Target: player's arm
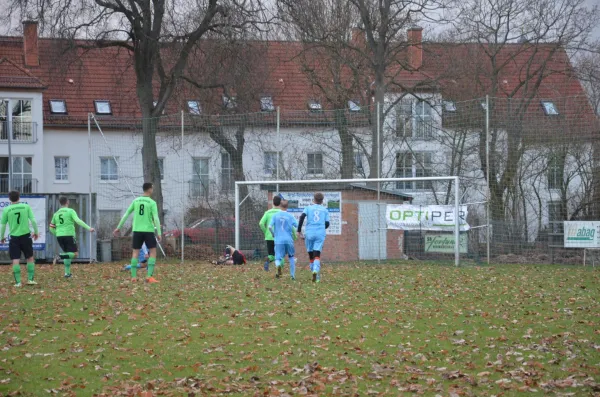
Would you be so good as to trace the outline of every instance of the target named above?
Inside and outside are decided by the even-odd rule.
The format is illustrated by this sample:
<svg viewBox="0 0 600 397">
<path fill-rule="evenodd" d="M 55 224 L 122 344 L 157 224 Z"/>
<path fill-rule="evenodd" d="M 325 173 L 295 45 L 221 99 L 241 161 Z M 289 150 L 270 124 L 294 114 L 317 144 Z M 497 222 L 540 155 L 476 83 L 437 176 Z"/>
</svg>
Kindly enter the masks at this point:
<svg viewBox="0 0 600 397">
<path fill-rule="evenodd" d="M 0 239 L 4 242 L 5 230 L 8 219 L 7 212 L 5 209 L 2 213 L 2 216 L 0 222 Z"/>
<path fill-rule="evenodd" d="M 49 231 L 54 235 L 56 235 L 56 214 L 54 214 L 49 225 Z"/>
<path fill-rule="evenodd" d="M 266 233 L 268 227 L 267 222 L 267 213 L 265 213 L 259 222 L 259 226 L 261 229 L 263 233 Z"/>
<path fill-rule="evenodd" d="M 275 217 L 272 217 L 268 228 L 271 233 L 272 233 L 274 237 L 275 236 L 274 225 Z"/>
<path fill-rule="evenodd" d="M 113 234 L 117 234 L 132 212 L 133 212 L 134 208 L 134 202 L 132 202 L 126 211 L 115 230 L 114 230 Z"/>
<path fill-rule="evenodd" d="M 38 234 L 39 236 L 38 226 L 36 221 L 31 207 L 29 207 L 28 210 L 28 214 L 29 220 L 33 228 L 34 239 L 37 239 Z"/>
<path fill-rule="evenodd" d="M 299 220 L 297 227 L 297 232 L 300 233 L 301 233 L 301 231 L 304 221 L 306 217 L 306 213 L 304 212 L 303 212 L 300 217 Z"/>
<path fill-rule="evenodd" d="M 162 235 L 161 228 L 160 220 L 158 214 L 158 210 L 157 205 L 155 202 L 153 205 L 153 221 L 157 231 L 157 235 L 160 237 Z"/>
<path fill-rule="evenodd" d="M 73 219 L 75 223 L 87 230 L 90 231 L 92 228 L 79 218 L 76 212 L 74 211 L 73 210 L 72 215 Z"/>
<path fill-rule="evenodd" d="M 330 225 L 330 215 L 328 210 L 326 210 L 325 227 L 325 229 L 328 229 Z"/>
</svg>

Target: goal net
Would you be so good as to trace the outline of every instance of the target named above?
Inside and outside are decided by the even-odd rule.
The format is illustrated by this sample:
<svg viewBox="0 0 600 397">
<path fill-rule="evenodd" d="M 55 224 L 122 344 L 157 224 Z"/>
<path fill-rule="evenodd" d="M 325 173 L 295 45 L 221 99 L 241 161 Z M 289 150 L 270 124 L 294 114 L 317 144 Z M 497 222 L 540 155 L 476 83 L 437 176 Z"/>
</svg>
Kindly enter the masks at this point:
<svg viewBox="0 0 600 397">
<path fill-rule="evenodd" d="M 277 195 L 288 201 L 288 212 L 299 218 L 305 207 L 312 204 L 314 193 L 322 192 L 325 198 L 323 204 L 330 212 L 330 221 L 322 257 L 327 262 L 391 261 L 413 258 L 424 259 L 445 259 L 459 264 L 461 254 L 467 253 L 469 227 L 467 206 L 460 204 L 461 190 L 459 176 L 439 177 L 329 180 L 244 181 L 235 183 L 235 246 L 251 257 L 260 258 L 267 256 L 265 238 L 257 238 L 258 224 L 264 212 L 272 207 L 272 198 Z M 433 193 L 415 197 L 402 191 L 412 191 L 416 185 Z M 305 252 L 301 241 L 296 241 L 296 252 Z"/>
</svg>

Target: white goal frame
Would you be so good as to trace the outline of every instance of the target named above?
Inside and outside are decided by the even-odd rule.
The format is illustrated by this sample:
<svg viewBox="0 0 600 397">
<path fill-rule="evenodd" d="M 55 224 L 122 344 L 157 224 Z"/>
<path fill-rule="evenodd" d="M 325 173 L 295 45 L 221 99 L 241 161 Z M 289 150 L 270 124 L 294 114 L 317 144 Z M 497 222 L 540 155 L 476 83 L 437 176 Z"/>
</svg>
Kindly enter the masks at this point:
<svg viewBox="0 0 600 397">
<path fill-rule="evenodd" d="M 247 197 L 240 199 L 240 186 L 245 185 L 278 185 L 283 185 L 318 184 L 325 185 L 333 183 L 345 183 L 349 184 L 362 183 L 378 183 L 377 193 L 379 198 L 381 191 L 379 187 L 381 183 L 405 182 L 426 181 L 454 181 L 454 191 L 455 201 L 454 205 L 455 223 L 454 233 L 455 241 L 454 251 L 455 257 L 455 266 L 459 266 L 460 260 L 460 224 L 459 220 L 460 200 L 460 178 L 457 176 L 447 176 L 443 177 L 427 177 L 405 178 L 384 178 L 362 179 L 333 179 L 325 180 L 321 179 L 309 180 L 278 180 L 256 181 L 235 181 L 235 246 L 240 248 L 240 206 Z M 380 223 L 378 228 L 381 229 L 381 217 L 378 217 Z"/>
</svg>

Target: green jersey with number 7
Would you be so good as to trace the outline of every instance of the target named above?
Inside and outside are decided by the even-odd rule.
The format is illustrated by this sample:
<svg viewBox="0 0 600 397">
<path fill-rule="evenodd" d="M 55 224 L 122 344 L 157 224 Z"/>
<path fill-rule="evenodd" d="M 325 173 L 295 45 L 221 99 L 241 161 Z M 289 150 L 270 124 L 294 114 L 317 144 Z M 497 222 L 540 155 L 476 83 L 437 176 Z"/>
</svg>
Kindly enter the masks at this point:
<svg viewBox="0 0 600 397">
<path fill-rule="evenodd" d="M 34 234 L 38 234 L 38 227 L 31 208 L 28 204 L 19 202 L 10 205 L 3 210 L 0 224 L 1 222 L 0 238 L 4 239 L 5 225 L 8 224 L 10 236 L 14 236 L 16 237 L 31 234 L 30 227 L 30 221 L 34 231 Z"/>
<path fill-rule="evenodd" d="M 161 235 L 161 229 L 156 201 L 147 196 L 142 196 L 133 200 L 117 227 L 117 229 L 120 229 L 126 221 L 131 213 L 133 213 L 133 232 L 150 232 L 154 233 L 155 227 L 159 236 Z"/>
</svg>

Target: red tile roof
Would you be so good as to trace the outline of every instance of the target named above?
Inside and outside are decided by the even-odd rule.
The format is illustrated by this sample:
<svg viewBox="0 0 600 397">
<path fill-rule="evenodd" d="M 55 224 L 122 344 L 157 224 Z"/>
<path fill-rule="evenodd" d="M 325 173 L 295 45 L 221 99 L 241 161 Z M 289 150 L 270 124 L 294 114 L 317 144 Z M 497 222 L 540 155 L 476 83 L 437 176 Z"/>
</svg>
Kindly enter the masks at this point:
<svg viewBox="0 0 600 397">
<path fill-rule="evenodd" d="M 17 63 L 6 57 L 2 57 L 0 60 L 0 88 L 9 89 L 28 89 L 41 90 L 46 88 L 46 86 L 42 81 L 27 70 L 17 64 Z"/>
<path fill-rule="evenodd" d="M 39 43 L 40 67 L 26 69 L 23 65 L 23 39 L 18 37 L 0 37 L 0 55 L 5 61 L 0 63 L 0 85 L 16 88 L 13 82 L 20 79 L 27 80 L 28 88 L 48 88 L 44 93 L 44 122 L 48 125 L 82 125 L 89 112 L 94 112 L 94 100 L 107 100 L 111 102 L 113 116 L 107 116 L 116 124 L 120 117 L 131 118 L 140 116 L 136 92 L 136 80 L 131 57 L 126 49 L 117 47 L 87 49 L 69 48 L 64 40 L 40 38 Z M 423 43 L 423 67 L 417 72 L 404 71 L 399 64 L 390 68 L 389 73 L 398 84 L 397 89 L 422 85 L 441 90 L 445 96 L 457 100 L 482 97 L 489 92 L 489 59 L 485 55 L 481 46 L 474 44 Z M 318 88 L 311 84 L 297 58 L 303 47 L 298 42 L 278 41 L 249 44 L 262 51 L 257 62 L 261 69 L 253 75 L 241 75 L 242 83 L 254 82 L 254 95 L 271 95 L 275 104 L 285 112 L 308 113 L 308 99 L 320 99 L 325 110 L 332 108 Z M 498 76 L 501 89 L 495 96 L 504 97 L 523 83 L 525 75 L 532 67 L 539 67 L 555 47 L 549 45 L 527 46 L 520 44 L 507 44 L 499 53 L 499 62 L 507 62 Z M 564 49 L 558 49 L 544 66 L 544 74 L 536 96 L 545 99 L 586 95 L 575 75 Z M 221 91 L 200 90 L 186 83 L 181 83 L 165 112 L 173 114 L 187 108 L 185 100 L 200 99 L 204 113 L 222 112 Z M 189 62 L 188 73 L 201 73 L 208 84 L 227 68 L 216 63 L 209 74 L 205 70 L 194 70 L 199 61 L 211 60 L 200 52 Z M 69 116 L 51 115 L 48 102 L 52 99 L 65 99 Z M 257 98 L 252 105 L 238 111 L 260 111 Z M 517 89 L 516 97 L 525 94 L 526 84 Z M 323 61 L 315 60 L 315 69 L 323 68 Z"/>
</svg>

